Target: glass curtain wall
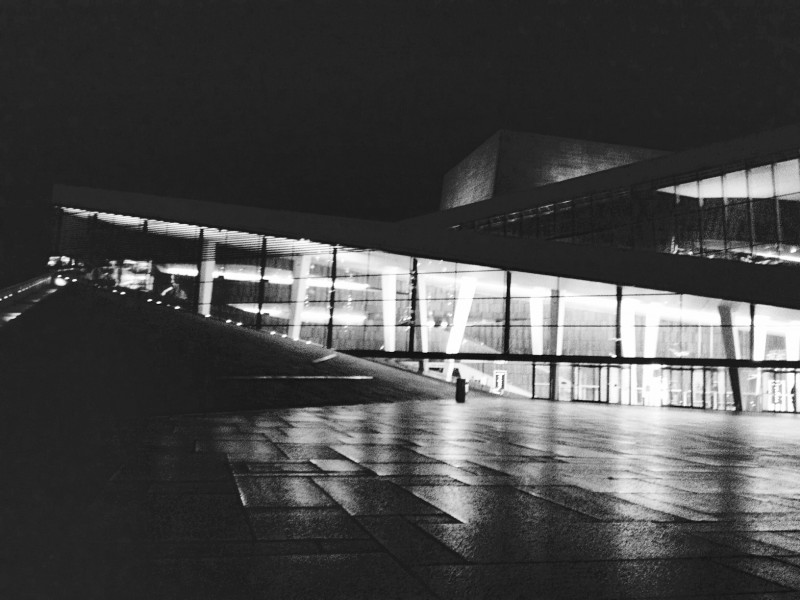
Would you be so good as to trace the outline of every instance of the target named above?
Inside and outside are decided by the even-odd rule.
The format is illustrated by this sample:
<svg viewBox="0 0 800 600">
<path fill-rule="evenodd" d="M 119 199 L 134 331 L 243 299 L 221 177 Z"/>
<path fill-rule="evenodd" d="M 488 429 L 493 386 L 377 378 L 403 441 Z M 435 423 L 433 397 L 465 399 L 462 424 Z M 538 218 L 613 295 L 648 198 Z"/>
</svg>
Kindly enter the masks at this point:
<svg viewBox="0 0 800 600">
<path fill-rule="evenodd" d="M 359 349 L 391 352 L 407 350 L 411 320 L 411 258 L 374 251 L 351 251 L 337 251 L 336 265 L 335 298 L 333 305 L 333 346 L 342 349 Z"/>
<path fill-rule="evenodd" d="M 668 253 L 731 259 L 760 263 L 799 263 L 800 257 L 800 160 L 793 158 L 749 168 L 739 168 L 702 177 L 688 176 L 678 183 L 665 186 L 644 184 L 611 192 L 604 192 L 534 208 L 521 212 L 470 223 L 463 227 L 499 235 L 529 237 L 583 244 L 595 244 Z"/>
<path fill-rule="evenodd" d="M 463 364 L 464 374 L 484 387 L 562 400 L 729 409 L 733 388 L 727 368 L 691 365 L 664 366 L 657 360 L 800 360 L 800 311 L 697 296 L 551 276 L 365 250 L 348 249 L 312 242 L 122 216 L 65 209 L 58 234 L 61 254 L 80 259 L 87 277 L 99 285 L 137 290 L 155 301 L 292 338 L 335 348 L 389 353 L 439 353 L 438 362 L 427 360 L 427 368 L 451 377 L 457 355 L 482 355 L 484 364 Z M 796 390 L 794 369 L 739 369 L 744 409 L 794 411 Z M 527 366 L 499 367 L 485 356 L 527 357 Z M 607 364 L 624 358 L 653 359 L 653 364 Z"/>
<path fill-rule="evenodd" d="M 417 263 L 417 308 L 420 333 L 418 347 L 420 352 L 473 353 L 502 353 L 504 341 L 506 283 L 506 272 L 485 267 L 437 260 L 419 259 Z"/>
</svg>

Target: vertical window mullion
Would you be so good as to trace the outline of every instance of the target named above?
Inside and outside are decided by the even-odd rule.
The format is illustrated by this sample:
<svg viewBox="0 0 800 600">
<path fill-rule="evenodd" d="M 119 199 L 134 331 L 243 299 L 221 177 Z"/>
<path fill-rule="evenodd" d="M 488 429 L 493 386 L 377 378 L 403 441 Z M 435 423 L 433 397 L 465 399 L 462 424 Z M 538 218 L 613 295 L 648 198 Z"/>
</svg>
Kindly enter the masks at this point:
<svg viewBox="0 0 800 600">
<path fill-rule="evenodd" d="M 333 250 L 332 264 L 331 271 L 331 285 L 329 295 L 329 318 L 327 326 L 326 345 L 329 349 L 333 347 L 333 327 L 334 319 L 335 293 L 336 289 L 335 287 L 337 271 L 337 247 L 334 245 Z"/>
<path fill-rule="evenodd" d="M 749 242 L 750 256 L 753 257 L 755 246 L 755 225 L 753 204 L 752 203 L 750 177 L 749 168 L 745 168 L 744 171 L 745 175 L 747 198 L 747 202 L 749 225 Z"/>
<path fill-rule="evenodd" d="M 775 163 L 770 163 L 770 169 L 772 181 L 772 188 L 774 196 L 774 204 L 776 224 L 776 245 L 777 253 L 780 255 L 782 251 L 783 239 L 782 221 L 781 217 L 780 202 L 777 192 L 777 188 L 775 176 Z"/>
<path fill-rule="evenodd" d="M 418 277 L 418 261 L 415 256 L 412 260 L 411 285 L 411 297 L 410 320 L 408 347 L 408 351 L 412 354 L 415 350 L 415 341 L 416 329 L 418 328 L 417 317 L 417 311 Z"/>
<path fill-rule="evenodd" d="M 700 183 L 699 178 L 695 182 L 697 197 L 697 216 L 698 238 L 699 254 L 703 257 L 705 248 L 704 239 L 705 232 L 704 229 L 704 219 L 703 210 L 704 212 L 703 200 L 700 193 Z"/>
<path fill-rule="evenodd" d="M 510 352 L 510 323 L 511 301 L 511 278 L 512 276 L 511 271 L 506 271 L 505 275 L 506 283 L 505 297 L 504 324 L 503 347 L 503 354 L 507 356 Z"/>
<path fill-rule="evenodd" d="M 267 236 L 262 236 L 262 240 L 260 258 L 260 266 L 258 310 L 256 318 L 256 328 L 259 329 L 262 327 L 262 314 L 265 290 L 265 278 L 264 280 L 266 266 Z"/>
</svg>

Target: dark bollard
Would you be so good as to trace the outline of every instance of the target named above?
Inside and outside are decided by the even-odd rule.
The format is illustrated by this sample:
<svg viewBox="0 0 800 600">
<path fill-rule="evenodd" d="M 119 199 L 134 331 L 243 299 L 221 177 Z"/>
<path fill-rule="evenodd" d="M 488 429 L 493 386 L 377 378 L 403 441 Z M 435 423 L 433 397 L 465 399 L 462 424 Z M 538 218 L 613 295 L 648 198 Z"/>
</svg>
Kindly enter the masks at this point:
<svg viewBox="0 0 800 600">
<path fill-rule="evenodd" d="M 456 381 L 456 403 L 465 403 L 466 389 L 466 380 L 462 378 L 458 378 Z"/>
</svg>

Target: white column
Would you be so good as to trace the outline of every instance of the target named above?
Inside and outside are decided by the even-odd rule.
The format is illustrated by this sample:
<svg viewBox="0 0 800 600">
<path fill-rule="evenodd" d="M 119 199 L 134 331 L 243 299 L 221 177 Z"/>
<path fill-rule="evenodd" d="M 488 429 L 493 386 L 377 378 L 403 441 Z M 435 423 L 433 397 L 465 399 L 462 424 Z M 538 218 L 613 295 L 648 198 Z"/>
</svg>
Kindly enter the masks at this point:
<svg viewBox="0 0 800 600">
<path fill-rule="evenodd" d="M 636 357 L 636 328 L 635 324 L 636 306 L 634 299 L 624 298 L 622 300 L 620 321 L 621 331 L 621 339 L 622 353 L 624 357 Z M 636 401 L 638 384 L 637 369 L 637 365 L 631 365 L 629 369 L 630 376 L 629 383 L 632 403 Z"/>
<path fill-rule="evenodd" d="M 754 320 L 754 334 L 753 355 L 752 359 L 758 361 L 765 360 L 767 331 L 763 321 L 761 318 L 757 317 Z"/>
<path fill-rule="evenodd" d="M 659 329 L 661 313 L 660 306 L 655 304 L 647 306 L 645 310 L 645 325 L 643 351 L 643 356 L 648 358 L 656 356 Z"/>
<path fill-rule="evenodd" d="M 396 305 L 396 273 L 383 273 L 381 276 L 381 286 L 382 308 L 383 323 L 384 351 L 393 352 L 396 350 L 396 316 L 397 312 Z"/>
<path fill-rule="evenodd" d="M 293 281 L 291 291 L 291 300 L 289 337 L 295 340 L 299 339 L 302 325 L 302 314 L 305 304 L 305 299 L 308 286 L 308 278 L 311 260 L 311 255 L 303 255 L 294 258 L 293 269 Z"/>
<path fill-rule="evenodd" d="M 622 301 L 620 322 L 621 328 L 621 339 L 622 353 L 624 357 L 636 357 L 636 330 L 635 321 L 636 311 L 635 300 L 623 297 Z"/>
<path fill-rule="evenodd" d="M 476 287 L 476 278 L 465 276 L 460 276 L 457 285 L 456 299 L 452 324 L 446 347 L 446 354 L 455 354 L 459 352 L 463 341 L 467 323 Z M 450 360 L 445 361 L 446 380 L 451 381 L 454 362 L 451 358 Z"/>
<path fill-rule="evenodd" d="M 660 319 L 660 306 L 656 304 L 650 304 L 645 307 L 645 322 L 643 346 L 643 356 L 648 358 L 656 356 Z M 656 365 L 643 365 L 643 374 L 644 404 L 649 405 L 657 406 L 662 404 L 660 394 L 661 390 L 660 379 L 654 376 L 659 367 Z"/>
<path fill-rule="evenodd" d="M 419 311 L 417 318 L 419 323 L 419 327 L 421 351 L 426 354 L 429 350 L 428 302 L 427 293 L 426 276 L 424 275 L 418 275 L 417 286 L 418 307 Z"/>
<path fill-rule="evenodd" d="M 558 305 L 556 339 L 556 355 L 563 355 L 563 344 L 565 329 L 564 325 L 565 323 L 565 314 L 567 295 L 563 295 L 559 297 Z"/>
<path fill-rule="evenodd" d="M 456 299 L 453 317 L 453 321 L 446 348 L 446 354 L 454 354 L 459 352 L 462 344 L 476 286 L 476 279 L 472 277 L 460 276 L 457 288 Z"/>
<path fill-rule="evenodd" d="M 201 258 L 198 282 L 199 287 L 198 304 L 198 313 L 208 317 L 211 313 L 211 305 L 212 301 L 214 273 L 216 266 L 215 260 L 216 242 L 209 240 L 204 240 L 202 245 Z"/>
<path fill-rule="evenodd" d="M 529 299 L 530 317 L 531 354 L 544 354 L 544 304 L 546 299 L 549 300 L 549 293 L 545 299 L 543 290 L 543 297 L 532 297 Z"/>
</svg>

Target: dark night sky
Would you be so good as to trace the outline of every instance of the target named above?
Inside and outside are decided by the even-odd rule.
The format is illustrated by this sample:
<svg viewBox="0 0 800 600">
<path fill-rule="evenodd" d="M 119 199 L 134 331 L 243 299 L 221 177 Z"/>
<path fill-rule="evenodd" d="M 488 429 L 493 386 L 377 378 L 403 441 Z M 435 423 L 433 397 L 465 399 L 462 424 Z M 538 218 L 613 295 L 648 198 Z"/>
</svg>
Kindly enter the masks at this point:
<svg viewBox="0 0 800 600">
<path fill-rule="evenodd" d="M 494 131 L 503 128 L 670 149 L 682 149 L 800 121 L 800 3 L 793 1 L 623 1 L 341 0 L 0 0 L 0 199 L 5 276 L 23 241 L 46 238 L 40 214 L 54 182 L 369 218 L 397 219 L 437 209 L 442 175 Z"/>
</svg>

